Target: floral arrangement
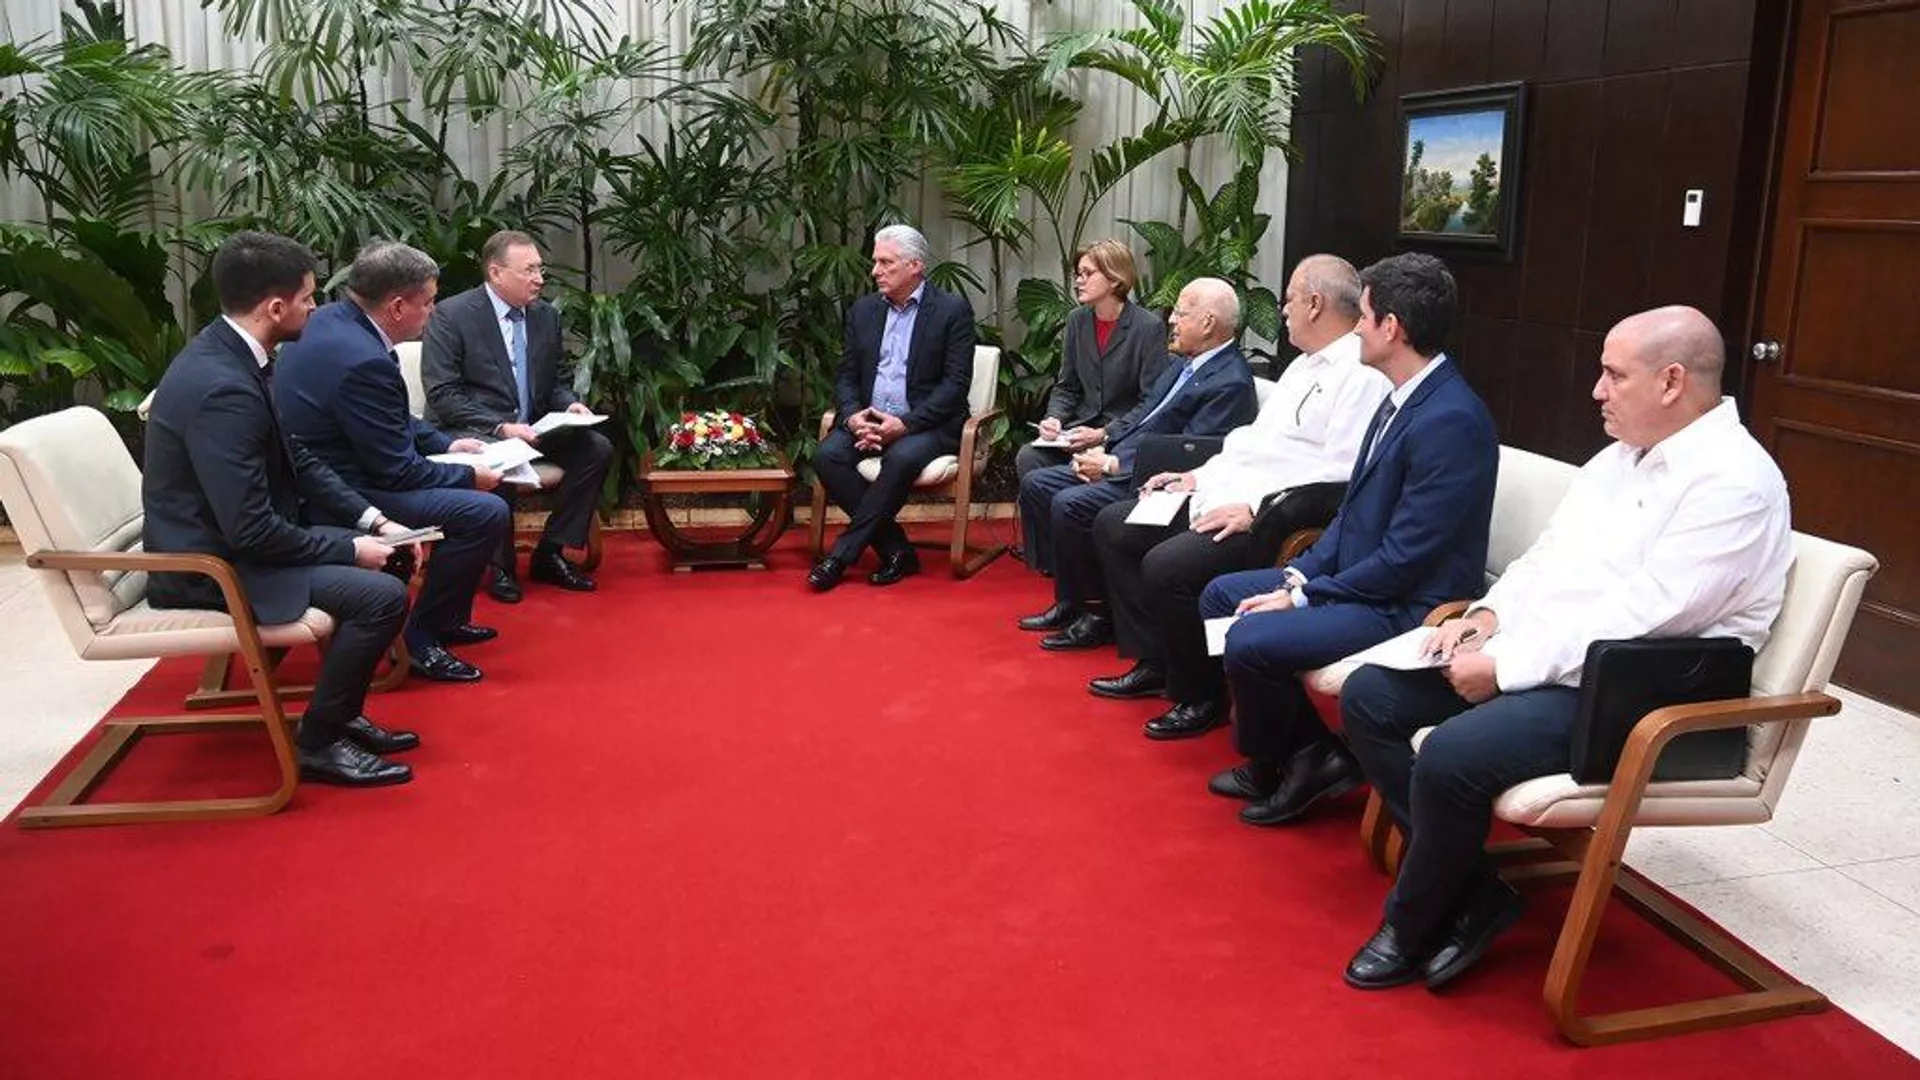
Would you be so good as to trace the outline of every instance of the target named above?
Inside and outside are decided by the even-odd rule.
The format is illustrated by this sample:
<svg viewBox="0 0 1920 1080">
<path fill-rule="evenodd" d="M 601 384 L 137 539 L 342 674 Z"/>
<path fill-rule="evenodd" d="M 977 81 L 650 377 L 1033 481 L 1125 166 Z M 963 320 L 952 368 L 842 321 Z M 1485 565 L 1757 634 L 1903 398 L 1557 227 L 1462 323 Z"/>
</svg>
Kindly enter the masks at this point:
<svg viewBox="0 0 1920 1080">
<path fill-rule="evenodd" d="M 740 413 L 717 409 L 701 412 L 686 412 L 669 430 L 666 446 L 658 456 L 658 463 L 664 467 L 698 469 L 737 469 L 769 466 L 778 463 L 775 454 L 754 420 Z"/>
</svg>

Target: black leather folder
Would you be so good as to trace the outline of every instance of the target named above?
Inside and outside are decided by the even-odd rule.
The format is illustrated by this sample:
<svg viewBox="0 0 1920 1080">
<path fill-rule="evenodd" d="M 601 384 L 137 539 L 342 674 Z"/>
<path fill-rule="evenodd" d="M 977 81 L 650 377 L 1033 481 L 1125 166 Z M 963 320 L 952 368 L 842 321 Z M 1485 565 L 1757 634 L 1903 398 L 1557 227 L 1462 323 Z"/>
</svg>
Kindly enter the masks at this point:
<svg viewBox="0 0 1920 1080">
<path fill-rule="evenodd" d="M 1610 782 L 1631 731 L 1647 713 L 1664 706 L 1749 697 L 1754 653 L 1751 648 L 1733 638 L 1656 638 L 1594 641 L 1589 647 L 1582 676 L 1582 691 L 1573 736 L 1571 774 L 1580 783 Z M 1656 763 L 1652 779 L 1664 781 L 1723 779 L 1741 774 L 1746 764 L 1748 731 L 1745 727 L 1685 734 L 1669 742 Z"/>
<path fill-rule="evenodd" d="M 1224 437 L 1187 436 L 1155 433 L 1142 435 L 1136 451 L 1132 473 L 1133 482 L 1136 487 L 1152 477 L 1164 472 L 1185 472 L 1195 469 L 1220 452 L 1224 442 Z"/>
</svg>

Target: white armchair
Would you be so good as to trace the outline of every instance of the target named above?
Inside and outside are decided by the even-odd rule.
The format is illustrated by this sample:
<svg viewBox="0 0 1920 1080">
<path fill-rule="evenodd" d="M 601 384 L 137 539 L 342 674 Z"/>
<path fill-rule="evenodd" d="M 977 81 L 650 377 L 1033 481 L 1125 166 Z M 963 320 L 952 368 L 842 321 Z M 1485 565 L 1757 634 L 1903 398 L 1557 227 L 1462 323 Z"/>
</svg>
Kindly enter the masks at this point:
<svg viewBox="0 0 1920 1080">
<path fill-rule="evenodd" d="M 277 653 L 301 645 L 322 646 L 335 627 L 330 616 L 311 607 L 294 623 L 257 626 L 242 584 L 230 563 L 208 555 L 163 555 L 142 552 L 141 475 L 110 422 L 94 409 L 78 407 L 21 423 L 0 432 L 0 499 L 77 655 L 88 660 L 206 656 L 223 671 L 234 653 L 242 657 L 258 713 L 116 719 L 107 721 L 92 748 L 39 803 L 23 807 L 19 820 L 26 828 L 265 815 L 280 809 L 291 797 L 299 778 L 287 729 L 290 721 L 273 670 Z M 265 725 L 277 767 L 279 784 L 266 794 L 232 798 L 96 803 L 83 801 L 143 735 L 208 730 L 236 724 Z M 144 600 L 148 572 L 172 571 L 204 574 L 219 583 L 229 611 L 154 609 Z"/>
</svg>

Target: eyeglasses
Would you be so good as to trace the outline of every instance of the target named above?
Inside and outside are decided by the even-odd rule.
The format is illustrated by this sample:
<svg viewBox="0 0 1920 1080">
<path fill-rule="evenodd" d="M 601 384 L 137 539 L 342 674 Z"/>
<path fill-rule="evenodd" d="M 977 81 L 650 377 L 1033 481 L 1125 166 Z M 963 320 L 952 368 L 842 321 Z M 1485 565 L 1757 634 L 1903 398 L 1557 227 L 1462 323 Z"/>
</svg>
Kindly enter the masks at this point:
<svg viewBox="0 0 1920 1080">
<path fill-rule="evenodd" d="M 1091 270 L 1076 268 L 1073 274 L 1074 280 L 1082 280 L 1093 277 L 1103 276 L 1101 272 L 1097 269 Z"/>
</svg>

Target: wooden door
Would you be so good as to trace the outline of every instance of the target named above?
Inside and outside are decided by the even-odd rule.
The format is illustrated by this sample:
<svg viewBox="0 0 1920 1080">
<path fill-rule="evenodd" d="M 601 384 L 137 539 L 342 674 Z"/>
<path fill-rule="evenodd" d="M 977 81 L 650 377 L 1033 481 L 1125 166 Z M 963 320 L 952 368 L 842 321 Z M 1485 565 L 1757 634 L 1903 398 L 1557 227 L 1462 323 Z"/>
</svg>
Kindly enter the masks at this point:
<svg viewBox="0 0 1920 1080">
<path fill-rule="evenodd" d="M 1752 421 L 1787 475 L 1796 529 L 1866 548 L 1881 560 L 1838 668 L 1837 681 L 1911 711 L 1920 711 L 1920 0 L 1800 0 L 1792 30 L 1770 242 L 1753 351 Z"/>
</svg>

